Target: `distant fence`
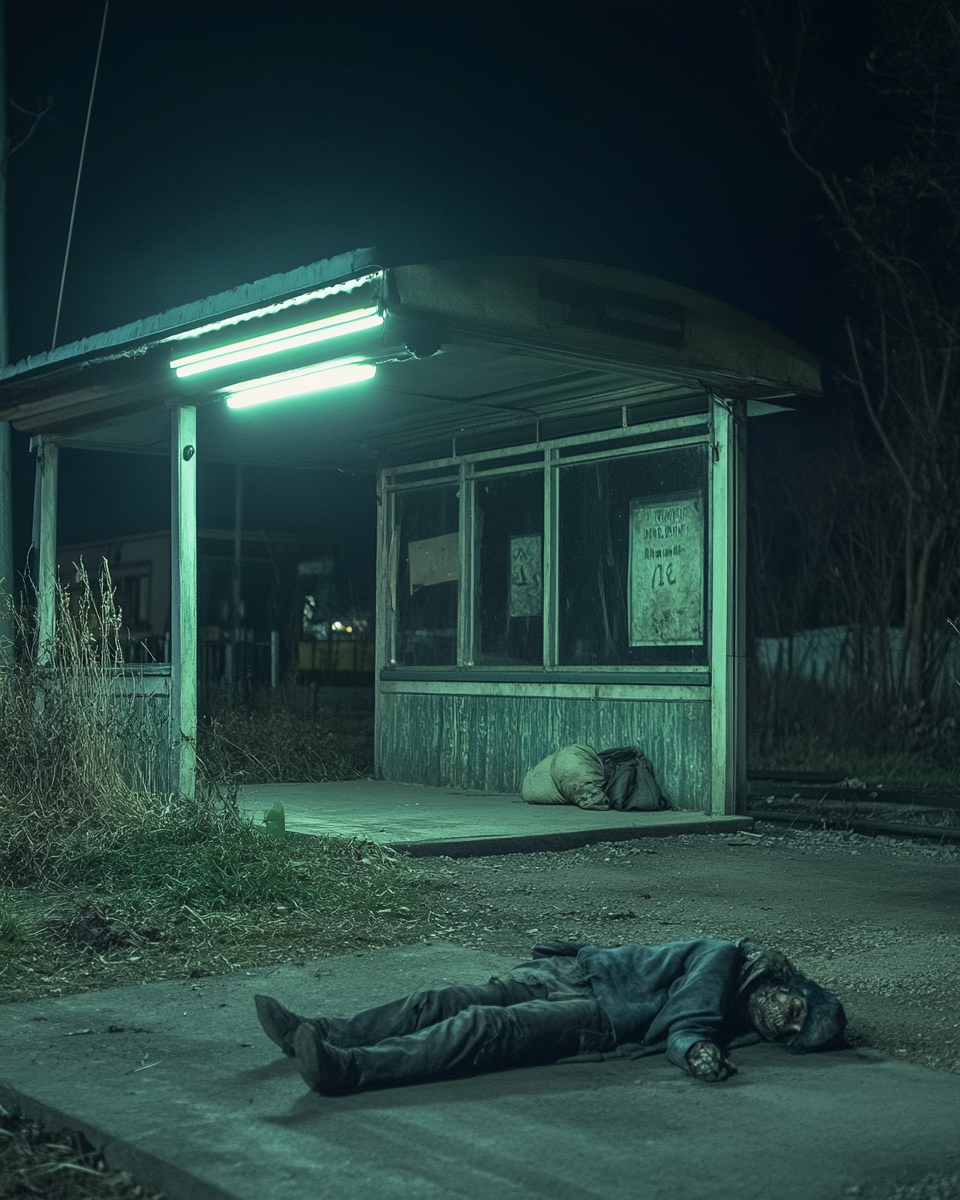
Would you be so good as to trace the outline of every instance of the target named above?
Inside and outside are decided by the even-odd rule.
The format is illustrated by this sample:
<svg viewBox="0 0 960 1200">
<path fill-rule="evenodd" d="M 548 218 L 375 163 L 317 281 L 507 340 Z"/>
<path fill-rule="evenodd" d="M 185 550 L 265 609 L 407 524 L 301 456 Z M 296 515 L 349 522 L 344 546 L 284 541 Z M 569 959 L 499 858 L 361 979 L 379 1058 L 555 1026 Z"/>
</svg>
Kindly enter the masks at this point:
<svg viewBox="0 0 960 1200">
<path fill-rule="evenodd" d="M 169 664 L 130 664 L 115 671 L 112 689 L 116 704 L 123 718 L 120 729 L 127 758 L 122 768 L 132 786 L 143 785 L 149 790 L 169 795 L 177 789 L 176 769 L 171 753 L 171 676 Z"/>
<path fill-rule="evenodd" d="M 862 679 L 868 640 L 872 651 L 886 637 L 890 676 L 893 680 L 900 668 L 904 631 L 899 628 L 883 631 L 859 630 L 844 625 L 797 632 L 784 638 L 757 638 L 756 649 L 758 665 L 762 668 L 816 681 L 828 688 L 846 688 L 854 686 Z M 932 700 L 937 706 L 950 711 L 960 710 L 960 637 L 954 637 L 948 641 L 932 690 Z"/>
<path fill-rule="evenodd" d="M 279 631 L 244 629 L 240 638 L 211 637 L 205 627 L 198 642 L 198 686 L 201 709 L 207 711 L 228 704 L 265 706 L 264 689 L 274 689 L 278 703 L 291 703 L 292 688 L 306 697 L 296 702 L 298 708 L 318 706 L 314 694 L 319 689 L 324 694 L 327 707 L 334 693 L 372 692 L 374 680 L 374 641 L 352 637 L 300 642 L 296 647 L 295 671 L 291 673 L 288 652 L 284 654 Z M 124 639 L 120 646 L 130 674 L 161 667 L 170 674 L 170 635 Z M 364 708 L 367 702 L 343 700 L 340 707 Z"/>
</svg>

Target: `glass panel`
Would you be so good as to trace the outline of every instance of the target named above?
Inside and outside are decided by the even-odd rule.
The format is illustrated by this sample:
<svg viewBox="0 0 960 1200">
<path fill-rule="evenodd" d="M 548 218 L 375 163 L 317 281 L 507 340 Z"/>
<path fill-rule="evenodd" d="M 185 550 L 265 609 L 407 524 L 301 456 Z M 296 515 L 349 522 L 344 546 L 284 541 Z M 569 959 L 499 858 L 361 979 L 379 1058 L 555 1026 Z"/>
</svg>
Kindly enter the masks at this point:
<svg viewBox="0 0 960 1200">
<path fill-rule="evenodd" d="M 476 663 L 487 665 L 542 665 L 543 628 L 543 536 L 544 520 L 543 471 L 511 475 L 477 481 L 475 495 L 477 575 L 477 632 Z"/>
<path fill-rule="evenodd" d="M 700 446 L 649 453 L 560 468 L 559 585 L 560 663 L 568 665 L 706 665 L 706 541 L 707 447 Z"/>
<path fill-rule="evenodd" d="M 412 666 L 456 666 L 459 579 L 458 486 L 449 485 L 402 492 L 395 495 L 395 544 L 390 553 L 395 556 L 396 604 L 396 664 Z"/>
</svg>

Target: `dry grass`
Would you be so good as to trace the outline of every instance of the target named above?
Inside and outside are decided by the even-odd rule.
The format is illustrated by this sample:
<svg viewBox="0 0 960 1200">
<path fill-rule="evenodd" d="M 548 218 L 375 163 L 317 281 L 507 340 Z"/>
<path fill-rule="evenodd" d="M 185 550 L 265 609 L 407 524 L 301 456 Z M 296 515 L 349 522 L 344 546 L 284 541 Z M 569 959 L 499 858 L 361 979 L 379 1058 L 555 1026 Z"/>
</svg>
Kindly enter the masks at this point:
<svg viewBox="0 0 960 1200">
<path fill-rule="evenodd" d="M 894 804 L 869 800 L 851 801 L 812 798 L 796 795 L 792 797 L 773 796 L 761 799 L 753 797 L 749 803 L 751 811 L 766 809 L 771 811 L 815 815 L 838 821 L 849 820 L 864 820 L 935 829 L 955 830 L 960 828 L 960 812 L 951 808 L 938 807 L 934 804 Z"/>
<path fill-rule="evenodd" d="M 37 668 L 35 644 L 21 625 L 22 654 L 15 671 L 0 677 L 0 1001 L 24 1001 L 173 977 L 200 976 L 421 939 L 428 930 L 436 883 L 404 857 L 364 841 L 287 835 L 275 840 L 239 817 L 233 802 L 239 782 L 355 778 L 369 770 L 365 723 L 309 722 L 281 712 L 253 718 L 240 712 L 225 714 L 201 732 L 203 783 L 196 803 L 176 802 L 152 789 L 137 767 L 144 758 L 135 712 L 119 703 L 115 689 L 118 661 L 107 638 L 80 633 L 91 625 L 69 619 L 69 598 L 61 592 L 57 654 L 51 668 Z M 0 1194 L 11 1200 L 39 1196 L 62 1200 L 163 1200 L 124 1173 L 105 1170 L 102 1156 L 75 1132 L 47 1133 L 38 1124 L 0 1109 Z M 86 588 L 88 612 L 111 613 L 108 575 L 97 607 Z"/>
<path fill-rule="evenodd" d="M 150 760 L 138 743 L 135 709 L 118 698 L 117 681 L 122 660 L 117 639 L 121 628 L 106 568 L 96 597 L 86 577 L 73 612 L 69 592 L 57 589 L 57 638 L 46 654 L 37 644 L 37 630 L 26 617 L 18 621 L 19 654 L 14 668 L 0 673 L 0 881 L 25 883 L 56 880 L 59 862 L 70 856 L 73 840 L 103 827 L 141 819 L 157 799 L 142 765 Z"/>
<path fill-rule="evenodd" d="M 28 1000 L 166 978 L 198 977 L 280 962 L 297 961 L 354 948 L 391 945 L 420 939 L 425 933 L 437 885 L 410 860 L 368 841 L 288 835 L 276 840 L 240 822 L 224 837 L 214 838 L 197 829 L 161 827 L 162 836 L 151 842 L 138 835 L 118 836 L 78 858 L 70 884 L 54 892 L 46 889 L 6 889 L 3 900 L 4 940 L 0 965 L 0 1001 Z"/>
<path fill-rule="evenodd" d="M 335 722 L 308 722 L 281 711 L 252 717 L 237 710 L 208 723 L 200 745 L 204 781 L 196 800 L 171 797 L 151 786 L 139 764 L 149 761 L 149 735 L 142 731 L 133 699 L 117 692 L 119 623 L 106 570 L 97 593 L 86 583 L 72 614 L 68 592 L 58 594 L 58 634 L 51 660 L 39 666 L 36 638 L 22 621 L 16 670 L 0 674 L 0 1000 L 25 1000 L 180 975 L 204 975 L 366 946 L 394 944 L 422 936 L 432 886 L 423 872 L 389 850 L 359 840 L 287 836 L 275 840 L 238 814 L 234 800 L 240 781 L 356 778 L 363 773 L 363 736 L 339 739 Z"/>
<path fill-rule="evenodd" d="M 827 688 L 817 682 L 778 672 L 750 670 L 748 684 L 748 762 L 751 769 L 836 771 L 850 777 L 960 791 L 960 720 L 950 713 L 935 713 L 925 706 L 896 710 L 877 704 L 869 695 Z"/>
<path fill-rule="evenodd" d="M 162 1200 L 160 1194 L 138 1185 L 127 1172 L 107 1170 L 101 1154 L 80 1134 L 72 1131 L 50 1132 L 37 1123 L 0 1109 L 0 1194 L 7 1200 L 31 1200 L 38 1196 L 51 1200 Z"/>
<path fill-rule="evenodd" d="M 359 716 L 348 719 L 323 711 L 316 719 L 300 717 L 288 708 L 255 713 L 236 707 L 204 719 L 198 732 L 198 755 L 204 777 L 220 784 L 319 782 L 366 777 L 372 774 L 372 723 L 369 717 Z"/>
</svg>

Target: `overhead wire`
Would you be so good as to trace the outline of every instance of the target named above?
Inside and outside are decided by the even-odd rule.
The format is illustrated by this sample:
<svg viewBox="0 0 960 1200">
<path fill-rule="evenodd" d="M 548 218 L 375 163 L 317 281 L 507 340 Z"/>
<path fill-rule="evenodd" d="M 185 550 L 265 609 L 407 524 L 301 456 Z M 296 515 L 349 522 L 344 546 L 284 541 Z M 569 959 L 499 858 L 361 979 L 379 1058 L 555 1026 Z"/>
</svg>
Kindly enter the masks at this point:
<svg viewBox="0 0 960 1200">
<path fill-rule="evenodd" d="M 66 276 L 72 240 L 79 189 L 82 173 L 96 87 L 103 45 L 109 6 L 109 0 L 105 0 L 103 16 L 85 123 L 71 212 L 57 304 L 54 328 L 51 345 L 51 352 L 56 347 Z"/>
</svg>

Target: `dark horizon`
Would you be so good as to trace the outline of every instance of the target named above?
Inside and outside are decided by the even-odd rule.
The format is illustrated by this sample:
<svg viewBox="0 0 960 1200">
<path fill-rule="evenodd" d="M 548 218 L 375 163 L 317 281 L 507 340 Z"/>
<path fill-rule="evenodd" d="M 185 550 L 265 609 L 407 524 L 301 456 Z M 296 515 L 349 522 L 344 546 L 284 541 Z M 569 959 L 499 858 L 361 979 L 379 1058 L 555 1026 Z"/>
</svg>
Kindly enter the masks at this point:
<svg viewBox="0 0 960 1200">
<path fill-rule="evenodd" d="M 816 222 L 817 197 L 782 145 L 756 74 L 748 31 L 734 3 L 650 0 L 640 5 L 486 7 L 452 16 L 440 3 L 307 6 L 287 0 L 265 12 L 251 0 L 202 7 L 174 0 L 158 9 L 113 0 L 107 23 L 59 328 L 58 345 L 356 246 L 377 245 L 388 265 L 477 255 L 516 254 L 592 261 L 653 275 L 727 301 L 825 357 L 834 346 L 840 308 L 836 263 Z M 103 10 L 100 0 L 67 4 L 11 0 L 8 11 L 10 96 L 24 109 L 50 94 L 54 107 L 10 162 L 8 231 L 11 361 L 49 349 L 78 159 Z M 159 528 L 167 521 L 167 462 L 71 451 L 62 456 L 60 542 Z M 330 512 L 339 512 L 345 544 L 372 547 L 373 485 L 324 472 L 277 490 L 266 473 L 258 484 L 260 516 L 283 528 L 316 527 L 334 537 Z M 829 88 L 841 83 L 847 108 L 833 138 L 838 158 L 849 157 L 868 122 L 862 96 L 846 81 L 863 29 L 837 16 L 835 36 L 815 64 Z M 18 562 L 29 540 L 33 466 L 24 437 L 16 436 L 14 473 Z M 815 423 L 813 404 L 757 434 L 774 456 Z M 200 477 L 206 524 L 214 523 L 225 502 L 217 470 L 205 465 Z M 10 133 L 15 144 L 30 119 L 11 108 Z"/>
</svg>

